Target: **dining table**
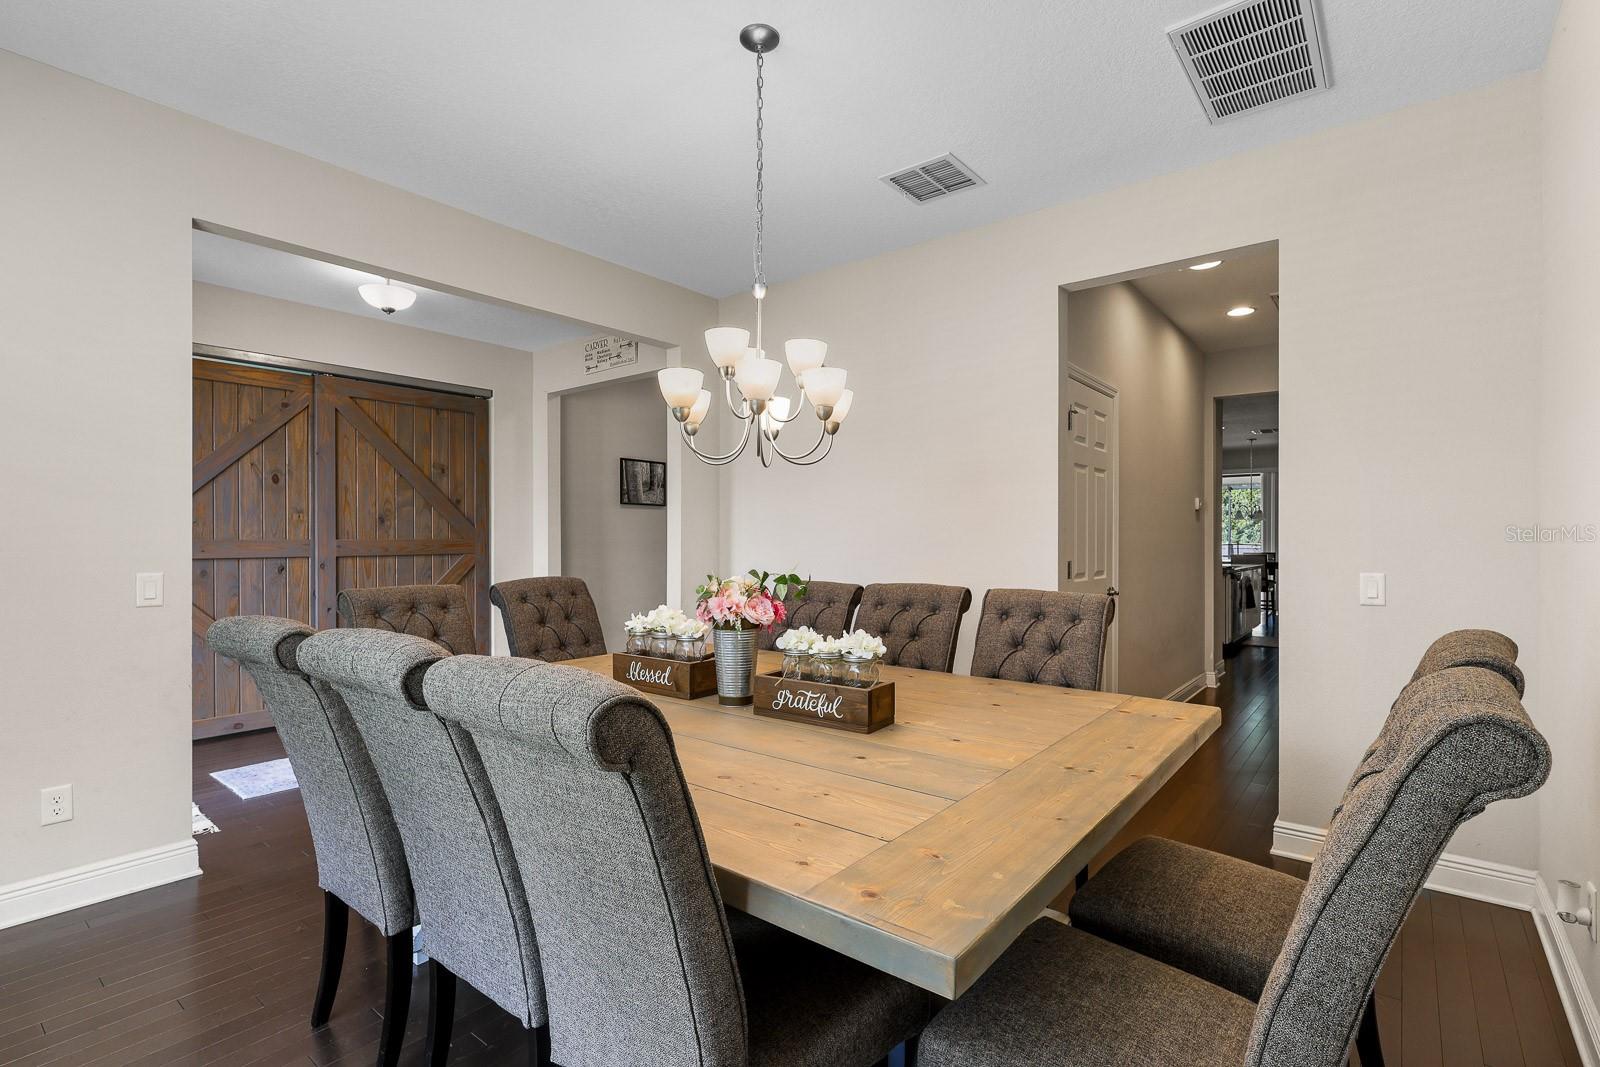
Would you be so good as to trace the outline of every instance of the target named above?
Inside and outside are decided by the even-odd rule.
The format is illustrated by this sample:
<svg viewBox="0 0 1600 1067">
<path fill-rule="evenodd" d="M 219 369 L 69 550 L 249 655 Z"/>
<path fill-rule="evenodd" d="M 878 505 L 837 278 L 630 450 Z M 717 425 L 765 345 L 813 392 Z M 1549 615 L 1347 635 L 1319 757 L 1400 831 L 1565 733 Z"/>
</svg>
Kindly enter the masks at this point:
<svg viewBox="0 0 1600 1067">
<path fill-rule="evenodd" d="M 1143 697 L 886 666 L 881 677 L 895 685 L 894 723 L 870 734 L 757 716 L 750 707 L 722 706 L 715 695 L 695 700 L 649 695 L 670 726 L 724 903 L 951 1000 L 963 993 L 1055 899 L 1219 726 L 1220 712 L 1214 707 Z M 603 655 L 568 661 L 572 665 L 610 676 L 613 658 Z M 762 651 L 756 671 L 777 672 L 781 656 Z"/>
</svg>

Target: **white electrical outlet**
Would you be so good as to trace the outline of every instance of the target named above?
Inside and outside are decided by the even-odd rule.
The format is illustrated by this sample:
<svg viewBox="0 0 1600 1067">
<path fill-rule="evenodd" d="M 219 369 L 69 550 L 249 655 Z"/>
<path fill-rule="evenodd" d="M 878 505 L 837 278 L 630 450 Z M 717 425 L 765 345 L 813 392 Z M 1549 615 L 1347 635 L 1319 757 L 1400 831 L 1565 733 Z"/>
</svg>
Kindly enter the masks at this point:
<svg viewBox="0 0 1600 1067">
<path fill-rule="evenodd" d="M 68 784 L 41 789 L 41 825 L 49 825 L 72 820 L 73 816 L 72 786 Z"/>
</svg>

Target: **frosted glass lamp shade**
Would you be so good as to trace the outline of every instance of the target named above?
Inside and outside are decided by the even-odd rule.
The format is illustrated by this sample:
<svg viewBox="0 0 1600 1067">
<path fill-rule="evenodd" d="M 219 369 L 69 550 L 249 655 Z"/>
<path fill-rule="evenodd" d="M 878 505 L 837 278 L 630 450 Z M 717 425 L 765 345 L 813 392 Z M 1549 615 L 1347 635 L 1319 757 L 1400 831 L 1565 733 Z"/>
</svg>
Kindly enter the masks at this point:
<svg viewBox="0 0 1600 1067">
<path fill-rule="evenodd" d="M 699 396 L 704 377 L 702 372 L 693 368 L 669 367 L 658 371 L 658 383 L 662 395 L 669 407 L 687 409 L 691 408 L 696 402 Z"/>
<path fill-rule="evenodd" d="M 413 304 L 417 296 L 413 290 L 387 282 L 364 284 L 358 287 L 358 292 L 362 299 L 371 306 L 387 314 L 405 310 Z"/>
<path fill-rule="evenodd" d="M 735 381 L 745 398 L 752 401 L 766 401 L 772 398 L 776 390 L 783 365 L 775 360 L 767 359 L 759 355 L 752 355 L 740 361 L 735 372 Z"/>
<path fill-rule="evenodd" d="M 745 356 L 749 344 L 750 334 L 748 330 L 736 327 L 718 326 L 705 331 L 705 338 L 708 352 L 714 364 L 719 368 L 734 366 Z"/>
<path fill-rule="evenodd" d="M 789 339 L 784 346 L 788 365 L 797 382 L 802 381 L 805 374 L 824 365 L 828 345 L 818 339 Z"/>
<path fill-rule="evenodd" d="M 846 371 L 839 368 L 819 367 L 806 374 L 805 389 L 808 398 L 814 405 L 831 407 L 836 405 L 845 389 L 846 379 Z"/>
<path fill-rule="evenodd" d="M 691 424 L 697 426 L 703 421 L 710 407 L 712 396 L 709 390 L 701 389 L 691 408 L 686 421 Z"/>
<path fill-rule="evenodd" d="M 764 433 L 770 438 L 776 437 L 789 417 L 791 409 L 791 402 L 788 397 L 775 396 L 769 400 L 766 410 L 761 413 L 761 427 Z"/>
<path fill-rule="evenodd" d="M 830 413 L 829 420 L 834 423 L 842 423 L 848 415 L 853 401 L 853 390 L 845 389 Z"/>
</svg>

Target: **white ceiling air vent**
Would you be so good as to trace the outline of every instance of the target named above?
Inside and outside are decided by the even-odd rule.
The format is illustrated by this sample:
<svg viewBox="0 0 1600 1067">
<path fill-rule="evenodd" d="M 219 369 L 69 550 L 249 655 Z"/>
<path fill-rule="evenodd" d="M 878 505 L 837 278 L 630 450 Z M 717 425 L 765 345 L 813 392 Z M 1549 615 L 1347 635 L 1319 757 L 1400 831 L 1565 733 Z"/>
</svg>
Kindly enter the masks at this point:
<svg viewBox="0 0 1600 1067">
<path fill-rule="evenodd" d="M 1329 82 L 1319 31 L 1315 0 L 1243 0 L 1170 30 L 1168 36 L 1212 124 L 1289 98 L 1327 89 Z"/>
<path fill-rule="evenodd" d="M 985 184 L 984 180 L 953 155 L 947 154 L 938 158 L 883 176 L 881 180 L 896 188 L 911 200 L 920 203 Z"/>
</svg>

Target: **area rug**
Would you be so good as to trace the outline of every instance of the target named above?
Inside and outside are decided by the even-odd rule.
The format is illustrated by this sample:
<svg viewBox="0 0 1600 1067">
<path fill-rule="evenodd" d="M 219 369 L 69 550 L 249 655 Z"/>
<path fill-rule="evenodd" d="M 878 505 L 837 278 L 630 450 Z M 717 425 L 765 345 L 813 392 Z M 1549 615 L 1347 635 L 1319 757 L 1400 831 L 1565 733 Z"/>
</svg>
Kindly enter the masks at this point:
<svg viewBox="0 0 1600 1067">
<path fill-rule="evenodd" d="M 219 828 L 214 822 L 204 815 L 197 805 L 192 803 L 192 834 L 196 835 L 220 832 Z"/>
<path fill-rule="evenodd" d="M 284 758 L 266 762 L 215 772 L 210 775 L 242 799 L 247 799 L 298 788 L 298 784 L 288 759 Z"/>
</svg>

